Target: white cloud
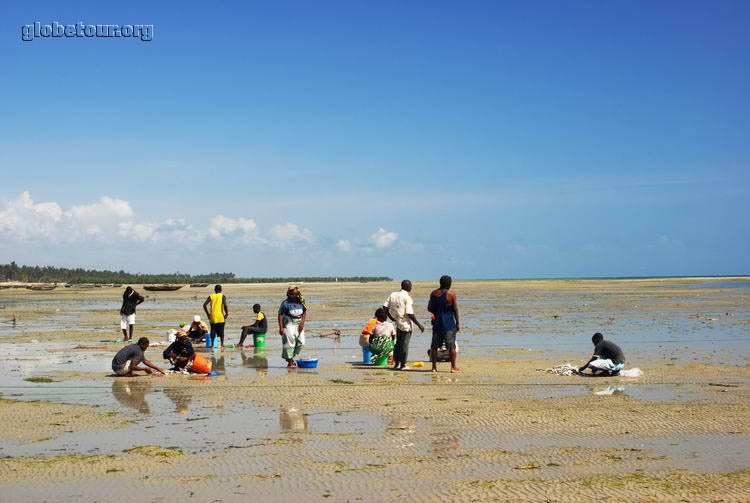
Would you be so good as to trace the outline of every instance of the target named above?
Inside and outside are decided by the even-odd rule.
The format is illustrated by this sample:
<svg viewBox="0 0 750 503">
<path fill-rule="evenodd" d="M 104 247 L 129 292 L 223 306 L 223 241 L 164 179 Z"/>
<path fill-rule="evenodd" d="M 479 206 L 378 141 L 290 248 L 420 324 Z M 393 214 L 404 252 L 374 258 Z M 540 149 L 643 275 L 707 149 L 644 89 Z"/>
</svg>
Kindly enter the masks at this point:
<svg viewBox="0 0 750 503">
<path fill-rule="evenodd" d="M 143 224 L 132 222 L 120 222 L 118 225 L 118 235 L 123 238 L 132 239 L 138 242 L 142 242 L 150 240 L 153 236 L 158 224 L 152 223 L 147 223 Z"/>
<path fill-rule="evenodd" d="M 379 230 L 370 236 L 369 241 L 377 248 L 381 249 L 386 248 L 390 246 L 396 241 L 398 237 L 397 233 L 387 231 L 381 227 Z"/>
<path fill-rule="evenodd" d="M 39 238 L 44 238 L 53 234 L 63 217 L 63 212 L 59 205 L 53 202 L 41 203 L 34 203 L 28 191 L 23 193 L 15 200 L 6 202 L 4 211 L 0 211 L 0 234 L 20 240 L 31 240 Z"/>
<path fill-rule="evenodd" d="M 211 220 L 208 232 L 213 238 L 230 237 L 238 238 L 245 242 L 249 242 L 257 239 L 257 225 L 252 219 L 248 219 L 241 217 L 236 218 L 226 217 L 222 215 L 218 215 Z"/>
<path fill-rule="evenodd" d="M 64 214 L 74 220 L 80 221 L 99 220 L 103 218 L 121 218 L 119 219 L 131 218 L 134 216 L 134 212 L 127 201 L 111 198 L 103 195 L 97 203 L 86 205 L 78 205 L 72 206 L 70 210 L 66 211 Z"/>
<path fill-rule="evenodd" d="M 300 241 L 308 242 L 312 242 L 312 232 L 308 229 L 301 229 L 297 224 L 287 223 L 286 224 L 273 226 L 271 230 L 271 234 L 274 239 L 280 242 L 281 245 L 289 244 Z"/>
<path fill-rule="evenodd" d="M 348 240 L 342 240 L 344 239 L 340 240 L 336 243 L 336 246 L 339 250 L 347 252 L 352 250 L 352 243 Z"/>
<path fill-rule="evenodd" d="M 145 242 L 150 241 L 183 240 L 190 235 L 201 239 L 201 234 L 183 220 L 170 218 L 162 222 L 138 222 L 130 205 L 127 201 L 104 196 L 94 203 L 75 205 L 65 211 L 55 202 L 35 203 L 28 192 L 23 192 L 17 199 L 6 202 L 5 207 L 0 213 L 0 234 L 5 240 L 40 242 L 47 244 L 62 243 L 68 244 L 97 242 L 108 244 L 125 241 Z"/>
</svg>

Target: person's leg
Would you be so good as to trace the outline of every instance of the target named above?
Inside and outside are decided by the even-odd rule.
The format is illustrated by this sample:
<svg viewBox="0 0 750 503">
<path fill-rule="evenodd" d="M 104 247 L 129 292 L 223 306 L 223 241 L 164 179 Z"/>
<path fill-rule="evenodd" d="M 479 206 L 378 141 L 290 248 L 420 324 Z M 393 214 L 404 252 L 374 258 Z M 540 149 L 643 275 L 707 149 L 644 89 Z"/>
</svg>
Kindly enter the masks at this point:
<svg viewBox="0 0 750 503">
<path fill-rule="evenodd" d="M 128 329 L 127 316 L 122 314 L 121 315 L 121 328 L 123 335 L 123 341 L 126 342 L 129 340 L 127 329 Z"/>
<path fill-rule="evenodd" d="M 294 347 L 296 340 L 296 327 L 292 323 L 288 323 L 284 328 L 282 335 L 281 333 L 282 343 L 282 358 L 287 361 L 290 366 L 293 361 L 293 353 Z"/>
<path fill-rule="evenodd" d="M 396 342 L 394 347 L 393 352 L 394 365 L 393 370 L 398 370 L 400 365 L 403 345 L 403 336 L 404 332 L 398 329 L 397 328 L 396 335 Z"/>
<path fill-rule="evenodd" d="M 412 335 L 411 331 L 403 333 L 402 350 L 400 368 L 402 370 L 406 367 L 408 359 L 408 355 L 410 340 Z"/>
<path fill-rule="evenodd" d="M 223 322 L 217 324 L 217 335 L 219 336 L 220 344 L 220 349 L 223 350 L 224 348 L 224 333 L 225 323 Z"/>
<path fill-rule="evenodd" d="M 218 329 L 218 324 L 212 323 L 210 325 L 210 347 L 215 347 L 216 343 L 216 337 Z"/>
<path fill-rule="evenodd" d="M 242 329 L 241 336 L 239 341 L 238 346 L 242 346 L 250 328 L 252 328 L 249 326 L 243 326 Z"/>
<path fill-rule="evenodd" d="M 592 370 L 592 375 L 596 375 L 601 374 L 610 375 L 610 370 L 614 369 L 614 365 L 610 359 L 602 359 L 600 358 L 593 361 L 589 362 L 587 366 Z"/>
<path fill-rule="evenodd" d="M 451 365 L 451 373 L 457 373 L 462 371 L 456 366 L 457 352 L 455 342 L 456 334 L 456 330 L 452 330 L 445 333 L 444 337 L 446 346 L 446 348 L 449 352 Z"/>
<path fill-rule="evenodd" d="M 431 345 L 431 355 L 432 371 L 437 373 L 437 359 L 438 349 L 442 344 L 442 338 L 441 334 L 433 330 Z"/>
<path fill-rule="evenodd" d="M 305 340 L 304 335 L 305 337 L 304 330 L 300 332 L 299 331 L 295 341 L 295 345 L 294 356 L 296 356 L 300 354 L 303 347 L 304 347 Z"/>
<path fill-rule="evenodd" d="M 132 340 L 134 331 L 134 324 L 130 324 L 129 327 L 129 332 L 130 340 Z"/>
</svg>

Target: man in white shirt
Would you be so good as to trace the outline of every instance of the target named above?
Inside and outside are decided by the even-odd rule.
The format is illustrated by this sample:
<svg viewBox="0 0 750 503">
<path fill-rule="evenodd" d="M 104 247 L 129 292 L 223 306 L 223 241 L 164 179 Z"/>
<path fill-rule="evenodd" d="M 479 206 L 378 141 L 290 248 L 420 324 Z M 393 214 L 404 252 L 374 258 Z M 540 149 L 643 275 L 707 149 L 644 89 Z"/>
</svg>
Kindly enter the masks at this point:
<svg viewBox="0 0 750 503">
<path fill-rule="evenodd" d="M 383 305 L 389 318 L 396 324 L 396 344 L 394 348 L 394 365 L 393 370 L 401 370 L 405 369 L 408 355 L 409 344 L 412 333 L 412 323 L 416 324 L 422 333 L 424 331 L 424 327 L 417 319 L 414 314 L 413 307 L 413 301 L 409 294 L 412 288 L 412 284 L 408 279 L 401 282 L 401 290 L 391 294 Z"/>
</svg>

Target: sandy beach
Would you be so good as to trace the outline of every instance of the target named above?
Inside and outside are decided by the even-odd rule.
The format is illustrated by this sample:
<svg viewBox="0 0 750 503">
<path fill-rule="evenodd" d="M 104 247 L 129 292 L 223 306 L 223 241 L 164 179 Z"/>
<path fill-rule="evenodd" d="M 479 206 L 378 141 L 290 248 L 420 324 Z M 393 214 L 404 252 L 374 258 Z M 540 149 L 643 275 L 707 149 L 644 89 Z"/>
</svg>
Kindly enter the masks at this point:
<svg viewBox="0 0 750 503">
<path fill-rule="evenodd" d="M 364 365 L 357 339 L 362 326 L 397 283 L 301 284 L 308 304 L 307 345 L 301 356 L 321 359 L 317 369 L 286 370 L 277 333 L 269 329 L 267 348 L 211 352 L 201 349 L 222 375 L 214 377 L 174 374 L 163 377 L 113 378 L 108 365 L 118 348 L 121 288 L 76 289 L 60 287 L 52 291 L 0 290 L 0 369 L 5 377 L 0 394 L 0 501 L 425 501 L 493 501 L 564 502 L 597 501 L 742 502 L 750 498 L 750 281 L 746 278 L 454 282 L 462 317 L 459 360 L 462 374 L 451 374 L 446 362 L 433 374 L 426 359 L 430 330 L 413 336 L 409 359 L 426 363 L 403 372 Z M 149 349 L 145 356 L 161 367 L 166 331 L 198 314 L 210 288 L 183 288 L 175 292 L 143 292 L 147 301 L 137 311 L 135 335 L 162 344 Z M 645 373 L 637 378 L 558 376 L 544 370 L 562 364 L 582 365 L 592 353 L 591 334 L 599 331 L 622 347 L 627 358 L 626 368 L 638 367 Z M 230 306 L 226 342 L 235 344 L 255 302 L 273 319 L 286 285 L 224 285 Z M 428 321 L 425 304 L 433 283 L 416 283 L 412 295 L 419 320 Z"/>
</svg>

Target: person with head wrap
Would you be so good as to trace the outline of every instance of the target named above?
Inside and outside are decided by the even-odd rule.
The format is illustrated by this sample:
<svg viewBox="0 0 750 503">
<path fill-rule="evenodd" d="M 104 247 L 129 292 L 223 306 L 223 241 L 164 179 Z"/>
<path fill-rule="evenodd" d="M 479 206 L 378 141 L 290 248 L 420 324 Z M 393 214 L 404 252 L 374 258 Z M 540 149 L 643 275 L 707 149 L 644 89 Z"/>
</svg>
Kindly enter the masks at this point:
<svg viewBox="0 0 750 503">
<path fill-rule="evenodd" d="M 297 367 L 294 357 L 300 353 L 305 343 L 304 334 L 304 327 L 307 309 L 305 303 L 304 297 L 298 287 L 288 287 L 286 299 L 281 304 L 278 313 L 279 332 L 282 339 L 282 358 L 287 361 L 287 366 L 292 369 Z"/>
<path fill-rule="evenodd" d="M 396 329 L 388 320 L 386 309 L 381 307 L 374 313 L 377 321 L 372 330 L 369 340 L 369 348 L 372 355 L 371 360 L 373 363 L 391 353 L 394 349 L 396 337 Z"/>
</svg>

